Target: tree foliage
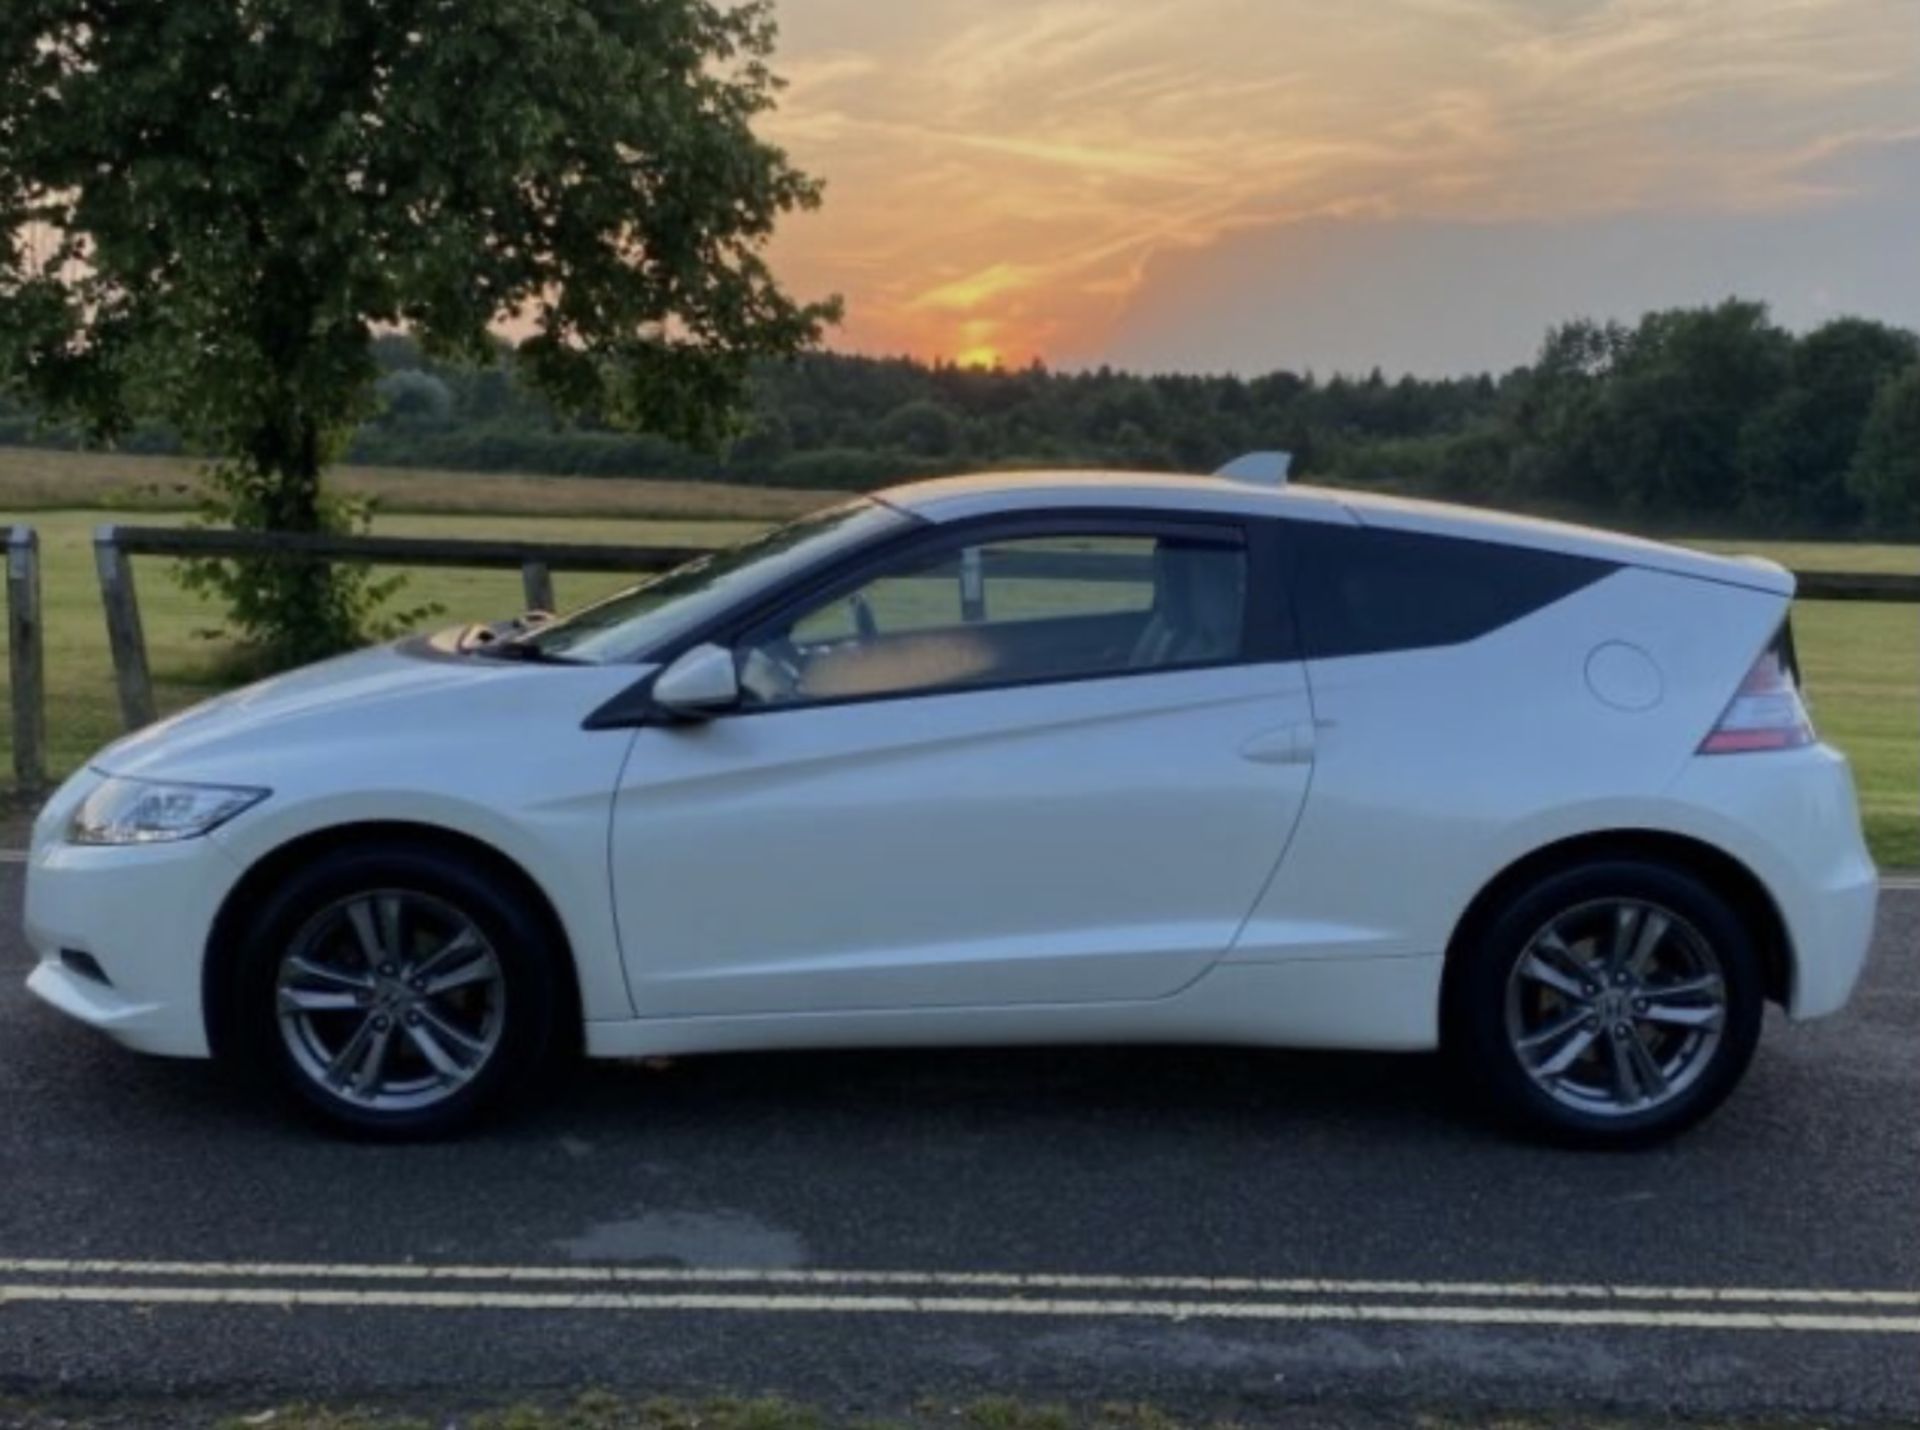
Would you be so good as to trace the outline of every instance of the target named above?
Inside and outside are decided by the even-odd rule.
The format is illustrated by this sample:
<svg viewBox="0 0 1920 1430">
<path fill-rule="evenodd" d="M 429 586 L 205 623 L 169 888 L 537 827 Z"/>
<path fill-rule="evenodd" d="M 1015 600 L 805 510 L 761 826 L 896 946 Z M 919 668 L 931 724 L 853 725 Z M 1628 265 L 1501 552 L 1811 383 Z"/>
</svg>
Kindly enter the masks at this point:
<svg viewBox="0 0 1920 1430">
<path fill-rule="evenodd" d="M 1870 500 L 1853 471 L 1870 410 L 1888 383 L 1920 361 L 1914 334 L 1865 319 L 1841 318 L 1799 336 L 1777 327 L 1755 303 L 1657 313 L 1632 326 L 1576 320 L 1550 330 L 1535 361 L 1505 374 L 1430 380 L 1273 373 L 1252 377 L 978 369 L 822 354 L 761 366 L 754 375 L 750 426 L 723 452 L 699 452 L 654 436 L 620 435 L 590 421 L 568 424 L 514 377 L 505 357 L 477 369 L 440 364 L 400 334 L 381 339 L 377 356 L 391 374 L 435 377 L 453 396 L 445 415 L 424 418 L 411 398 L 391 404 L 355 433 L 352 455 L 373 464 L 704 478 L 853 490 L 968 468 L 1031 465 L 1105 465 L 1205 471 L 1244 450 L 1292 449 L 1301 476 L 1675 529 L 1834 537 L 1888 530 L 1898 506 Z"/>
<path fill-rule="evenodd" d="M 0 56 L 0 374 L 45 413 L 105 438 L 157 421 L 218 462 L 233 517 L 285 530 L 313 530 L 344 518 L 320 497 L 320 471 L 376 409 L 374 333 L 403 326 L 435 357 L 489 364 L 501 324 L 518 335 L 512 380 L 553 412 L 657 431 L 696 447 L 724 436 L 755 357 L 809 346 L 834 308 L 793 301 L 773 280 L 761 252 L 780 215 L 818 203 L 819 187 L 751 128 L 778 92 L 768 61 L 775 35 L 767 4 L 684 0 L 330 0 L 9 0 Z M 350 642 L 332 572 L 314 565 L 231 571 L 230 597 L 254 585 L 255 632 L 289 643 L 289 659 Z"/>
<path fill-rule="evenodd" d="M 1889 534 L 1920 535 L 1920 366 L 1912 366 L 1880 386 L 1865 423 L 1849 478 L 1853 493 L 1864 506 L 1875 529 Z"/>
</svg>

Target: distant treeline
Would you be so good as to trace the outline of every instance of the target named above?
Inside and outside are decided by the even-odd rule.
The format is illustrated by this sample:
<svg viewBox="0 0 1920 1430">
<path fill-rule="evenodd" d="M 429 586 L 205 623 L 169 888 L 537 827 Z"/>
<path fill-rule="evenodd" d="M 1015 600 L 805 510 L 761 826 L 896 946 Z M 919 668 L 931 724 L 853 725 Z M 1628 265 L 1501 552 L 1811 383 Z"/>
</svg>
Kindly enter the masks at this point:
<svg viewBox="0 0 1920 1430">
<path fill-rule="evenodd" d="M 1247 449 L 1291 449 L 1299 475 L 1345 484 L 1599 517 L 1645 526 L 1821 536 L 1908 536 L 1920 531 L 1920 338 L 1904 329 L 1845 317 L 1798 336 L 1772 322 L 1764 305 L 1732 300 L 1713 307 L 1652 312 L 1634 326 L 1577 320 L 1549 331 L 1534 362 L 1505 373 L 1436 380 L 1275 372 L 1256 377 L 976 369 L 821 353 L 759 369 L 739 436 L 722 452 L 694 452 L 655 437 L 564 423 L 515 381 L 509 354 L 482 370 L 433 362 L 405 335 L 378 339 L 380 411 L 354 435 L 347 460 L 372 464 L 605 476 L 663 476 L 836 489 L 868 489 L 912 477 L 988 467 L 1084 465 L 1204 471 Z M 59 442 L 23 411 L 0 406 L 0 442 Z M 172 450 L 167 433 L 142 430 L 125 445 L 136 450 Z"/>
</svg>

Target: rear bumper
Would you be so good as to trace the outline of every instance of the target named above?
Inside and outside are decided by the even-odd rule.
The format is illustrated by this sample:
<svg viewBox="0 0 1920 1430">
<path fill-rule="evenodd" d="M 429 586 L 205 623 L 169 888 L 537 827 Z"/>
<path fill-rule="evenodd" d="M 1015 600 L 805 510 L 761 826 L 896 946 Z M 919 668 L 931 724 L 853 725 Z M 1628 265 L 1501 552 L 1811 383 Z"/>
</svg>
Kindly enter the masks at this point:
<svg viewBox="0 0 1920 1430">
<path fill-rule="evenodd" d="M 1708 812 L 1725 826 L 1709 833 L 1716 843 L 1746 863 L 1768 889 L 1787 932 L 1790 958 L 1787 1012 L 1796 1020 L 1820 1017 L 1841 1009 L 1851 996 L 1871 947 L 1879 893 L 1878 873 L 1864 843 L 1850 766 L 1838 752 L 1821 744 L 1801 751 L 1705 756 L 1692 759 L 1672 792 L 1697 811 Z"/>
</svg>

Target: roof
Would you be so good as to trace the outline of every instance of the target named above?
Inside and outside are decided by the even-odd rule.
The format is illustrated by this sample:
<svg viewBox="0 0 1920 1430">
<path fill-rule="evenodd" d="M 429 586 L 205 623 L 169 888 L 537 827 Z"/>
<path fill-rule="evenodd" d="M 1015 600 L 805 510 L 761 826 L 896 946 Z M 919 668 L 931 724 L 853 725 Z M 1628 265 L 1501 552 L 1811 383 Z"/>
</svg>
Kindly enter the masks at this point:
<svg viewBox="0 0 1920 1430">
<path fill-rule="evenodd" d="M 1790 595 L 1795 587 L 1792 575 L 1776 564 L 1751 557 L 1724 557 L 1596 528 L 1480 508 L 1313 485 L 1270 486 L 1211 476 L 1123 471 L 1071 470 L 998 472 L 921 481 L 880 492 L 888 503 L 937 523 L 1007 510 L 1116 506 L 1173 511 L 1214 511 L 1413 531 L 1567 553 Z"/>
</svg>

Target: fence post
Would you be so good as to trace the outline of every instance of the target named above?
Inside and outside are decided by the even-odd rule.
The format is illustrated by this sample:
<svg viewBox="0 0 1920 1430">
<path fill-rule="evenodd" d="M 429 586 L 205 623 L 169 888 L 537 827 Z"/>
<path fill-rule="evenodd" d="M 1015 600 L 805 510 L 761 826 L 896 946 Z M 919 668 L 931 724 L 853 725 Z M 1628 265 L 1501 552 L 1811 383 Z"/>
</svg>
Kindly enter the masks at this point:
<svg viewBox="0 0 1920 1430">
<path fill-rule="evenodd" d="M 556 610 L 554 590 L 550 568 L 545 561 L 527 560 L 521 566 L 525 607 L 529 611 L 539 611 L 552 612 Z"/>
<path fill-rule="evenodd" d="M 117 528 L 110 523 L 95 528 L 94 549 L 124 729 L 131 731 L 153 722 L 156 716 L 141 619 L 130 560 L 118 541 Z"/>
<path fill-rule="evenodd" d="M 46 782 L 44 670 L 44 644 L 37 532 L 31 527 L 13 525 L 7 536 L 7 602 L 12 714 L 13 762 L 17 789 L 23 793 L 38 792 Z"/>
</svg>

